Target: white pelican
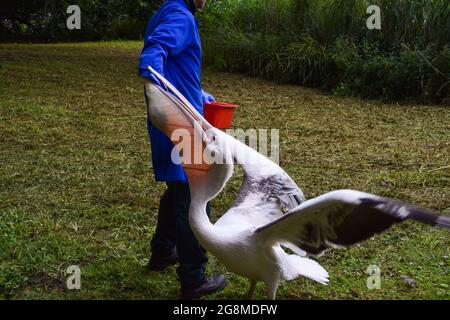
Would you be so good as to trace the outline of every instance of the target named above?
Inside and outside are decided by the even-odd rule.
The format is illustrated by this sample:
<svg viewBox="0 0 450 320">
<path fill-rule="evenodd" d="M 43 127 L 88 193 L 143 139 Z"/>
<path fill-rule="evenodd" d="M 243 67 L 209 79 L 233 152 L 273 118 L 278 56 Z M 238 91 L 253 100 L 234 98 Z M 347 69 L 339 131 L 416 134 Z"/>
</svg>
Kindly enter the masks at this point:
<svg viewBox="0 0 450 320">
<path fill-rule="evenodd" d="M 182 128 L 189 133 L 182 138 L 192 140 L 197 133 L 201 138 L 201 150 L 205 155 L 199 163 L 181 162 L 188 177 L 191 194 L 189 217 L 191 228 L 201 244 L 232 272 L 248 278 L 250 283 L 249 299 L 254 297 L 256 282 L 264 281 L 268 298 L 275 299 L 278 286 L 284 281 L 303 276 L 324 284 L 328 283 L 328 272 L 307 255 L 319 255 L 329 248 L 349 246 L 364 240 L 406 219 L 411 219 L 435 226 L 450 228 L 450 218 L 434 214 L 427 210 L 409 204 L 354 190 L 336 190 L 306 201 L 302 192 L 293 180 L 279 166 L 249 147 L 218 129 L 213 128 L 166 79 L 149 67 L 155 75 L 172 93 L 166 91 L 149 81 L 145 82 L 148 101 L 148 115 L 155 126 L 167 134 L 178 147 L 178 138 L 173 137 L 174 130 Z M 233 161 L 242 165 L 244 172 L 244 181 L 233 205 L 215 224 L 211 223 L 206 213 L 206 203 L 217 196 L 233 173 Z M 224 163 L 210 163 L 213 156 L 224 156 Z M 282 247 L 292 250 L 292 254 L 287 253 Z M 193 153 L 189 159 L 194 159 Z"/>
</svg>

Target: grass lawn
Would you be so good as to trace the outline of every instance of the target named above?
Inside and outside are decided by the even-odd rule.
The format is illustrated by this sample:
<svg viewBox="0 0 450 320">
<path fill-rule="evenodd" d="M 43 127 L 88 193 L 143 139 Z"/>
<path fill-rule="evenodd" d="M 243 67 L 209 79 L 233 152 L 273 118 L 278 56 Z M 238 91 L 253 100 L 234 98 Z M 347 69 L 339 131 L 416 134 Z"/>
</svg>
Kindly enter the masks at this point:
<svg viewBox="0 0 450 320">
<path fill-rule="evenodd" d="M 151 170 L 142 82 L 137 77 L 136 67 L 141 45 L 138 41 L 101 43 L 38 45 L 0 45 L 0 299 L 177 299 L 179 289 L 174 267 L 160 274 L 148 274 L 145 267 L 150 254 L 149 242 L 154 229 L 158 202 L 165 185 L 155 183 Z M 308 198 L 338 188 L 352 188 L 409 201 L 450 215 L 450 108 L 445 106 L 401 105 L 326 95 L 316 90 L 278 84 L 237 75 L 205 71 L 203 79 L 205 89 L 221 100 L 240 104 L 234 123 L 235 128 L 276 128 L 280 130 L 280 164 L 296 181 Z M 330 285 L 324 286 L 303 278 L 284 284 L 279 291 L 280 299 L 450 299 L 449 232 L 413 223 L 405 223 L 354 248 L 329 252 L 318 260 L 330 273 Z M 240 299 L 246 297 L 248 286 L 247 279 L 228 273 L 229 283 L 225 290 L 207 298 L 216 299 Z M 241 171 L 237 170 L 236 174 L 213 204 L 214 216 L 218 217 L 230 206 L 240 185 Z M 70 265 L 80 265 L 82 274 L 82 290 L 67 290 L 65 269 Z M 381 290 L 368 290 L 366 270 L 372 264 L 381 268 Z M 227 272 L 212 256 L 207 272 Z M 265 298 L 262 283 L 257 288 L 257 298 Z"/>
</svg>

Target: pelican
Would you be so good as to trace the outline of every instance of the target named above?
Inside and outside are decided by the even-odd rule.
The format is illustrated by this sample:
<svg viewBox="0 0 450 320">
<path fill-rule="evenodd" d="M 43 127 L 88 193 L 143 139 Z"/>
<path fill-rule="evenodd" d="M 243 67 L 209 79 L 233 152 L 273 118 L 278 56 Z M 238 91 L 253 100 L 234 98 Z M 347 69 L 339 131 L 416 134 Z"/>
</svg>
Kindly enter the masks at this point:
<svg viewBox="0 0 450 320">
<path fill-rule="evenodd" d="M 188 156 L 189 161 L 180 161 L 187 175 L 191 193 L 191 203 L 189 213 L 189 222 L 194 233 L 203 247 L 211 253 L 231 271 L 250 280 L 249 299 L 254 298 L 256 283 L 264 282 L 268 299 L 275 299 L 278 287 L 283 282 L 303 276 L 323 284 L 328 284 L 328 272 L 309 256 L 320 256 L 330 248 L 351 246 L 387 229 L 392 225 L 410 219 L 431 225 L 446 228 L 450 228 L 450 218 L 410 204 L 355 190 L 338 190 L 329 192 L 307 201 L 301 190 L 283 169 L 256 151 L 222 131 L 211 126 L 202 116 L 165 78 L 149 67 L 150 71 L 164 84 L 164 89 L 146 80 L 145 85 L 148 100 L 147 113 L 154 126 L 166 133 L 178 149 L 180 140 L 176 130 L 185 130 L 184 140 L 193 141 L 197 135 L 200 139 L 201 161 L 191 161 L 199 150 L 183 150 Z M 214 225 L 206 214 L 206 204 L 219 194 L 233 173 L 234 163 L 240 164 L 244 172 L 243 183 L 233 205 Z M 222 157 L 225 161 L 212 161 Z"/>
</svg>

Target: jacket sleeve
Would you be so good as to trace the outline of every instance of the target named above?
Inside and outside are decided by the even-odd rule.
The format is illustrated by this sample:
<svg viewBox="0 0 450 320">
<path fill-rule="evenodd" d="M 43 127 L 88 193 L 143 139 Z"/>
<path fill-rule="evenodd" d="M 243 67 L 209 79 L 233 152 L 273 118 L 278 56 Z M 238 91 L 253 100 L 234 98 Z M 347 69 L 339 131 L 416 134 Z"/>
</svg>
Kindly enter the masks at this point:
<svg viewBox="0 0 450 320">
<path fill-rule="evenodd" d="M 151 34 L 147 35 L 144 41 L 144 46 L 141 54 L 139 68 L 139 76 L 148 77 L 150 73 L 146 68 L 149 65 L 153 67 L 156 71 L 164 76 L 164 65 L 168 56 L 174 56 L 183 51 L 189 43 L 193 35 L 194 21 L 187 13 L 181 10 L 175 10 L 168 13 L 160 22 Z"/>
</svg>

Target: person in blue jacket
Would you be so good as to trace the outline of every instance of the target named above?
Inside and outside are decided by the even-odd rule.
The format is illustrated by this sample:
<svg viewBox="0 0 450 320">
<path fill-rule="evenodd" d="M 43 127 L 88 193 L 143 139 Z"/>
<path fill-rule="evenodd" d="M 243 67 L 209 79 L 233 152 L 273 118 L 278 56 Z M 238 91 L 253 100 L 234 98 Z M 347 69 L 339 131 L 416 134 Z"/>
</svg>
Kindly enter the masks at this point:
<svg viewBox="0 0 450 320">
<path fill-rule="evenodd" d="M 167 136 L 155 127 L 147 120 L 148 131 L 151 143 L 151 151 L 154 174 L 156 180 L 166 182 L 167 188 L 160 201 L 156 230 L 151 241 L 152 254 L 149 263 L 149 270 L 154 271 L 161 271 L 173 264 L 180 263 L 177 272 L 181 285 L 182 298 L 198 298 L 203 295 L 222 289 L 226 283 L 225 275 L 205 276 L 205 268 L 207 261 L 206 253 L 195 237 L 189 225 L 188 214 L 190 203 L 190 193 L 186 175 L 182 167 L 172 162 L 171 157 L 171 152 L 174 146 Z M 199 112 L 203 114 L 203 102 L 214 101 L 214 97 L 203 91 L 201 85 L 201 63 L 202 55 L 198 24 L 195 14 L 196 10 L 204 7 L 206 0 L 166 0 L 149 21 L 144 38 L 144 45 L 140 57 L 139 72 L 140 76 L 147 78 L 159 85 L 162 85 L 146 67 L 151 66 L 175 86 Z"/>
</svg>

